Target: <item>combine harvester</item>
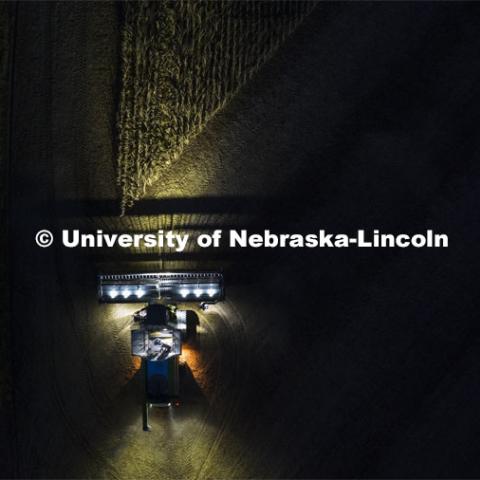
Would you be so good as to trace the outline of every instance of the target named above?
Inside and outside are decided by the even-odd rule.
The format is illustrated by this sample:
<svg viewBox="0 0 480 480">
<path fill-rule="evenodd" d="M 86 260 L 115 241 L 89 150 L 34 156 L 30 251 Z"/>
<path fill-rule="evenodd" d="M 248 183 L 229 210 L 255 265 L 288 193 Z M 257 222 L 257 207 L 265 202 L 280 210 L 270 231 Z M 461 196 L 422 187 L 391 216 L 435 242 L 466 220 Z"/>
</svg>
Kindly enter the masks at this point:
<svg viewBox="0 0 480 480">
<path fill-rule="evenodd" d="M 131 341 L 132 355 L 141 357 L 145 376 L 145 399 L 143 409 L 143 430 L 151 430 L 148 422 L 149 408 L 154 407 L 169 407 L 179 404 L 179 358 L 182 348 L 182 342 L 187 337 L 187 310 L 179 310 L 176 303 L 196 303 L 205 311 L 209 305 L 224 299 L 223 275 L 219 273 L 164 273 L 118 274 L 98 275 L 98 298 L 101 303 L 142 303 L 147 305 L 133 315 L 133 319 L 137 325 L 131 332 Z"/>
</svg>

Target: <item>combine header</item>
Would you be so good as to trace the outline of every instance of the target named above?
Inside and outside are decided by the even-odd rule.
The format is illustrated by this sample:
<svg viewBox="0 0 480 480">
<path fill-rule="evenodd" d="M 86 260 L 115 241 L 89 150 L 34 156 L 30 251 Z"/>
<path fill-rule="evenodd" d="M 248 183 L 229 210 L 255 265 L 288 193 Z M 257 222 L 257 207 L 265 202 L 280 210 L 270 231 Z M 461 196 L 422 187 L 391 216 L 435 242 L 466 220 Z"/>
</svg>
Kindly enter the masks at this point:
<svg viewBox="0 0 480 480">
<path fill-rule="evenodd" d="M 98 298 L 101 303 L 142 303 L 147 305 L 132 316 L 137 326 L 131 331 L 131 341 L 132 355 L 142 357 L 142 366 L 145 373 L 145 398 L 143 410 L 143 430 L 149 430 L 148 417 L 150 407 L 169 407 L 179 404 L 179 358 L 182 348 L 182 342 L 187 336 L 187 310 L 179 310 L 176 303 L 196 303 L 205 311 L 208 306 L 224 299 L 223 275 L 219 273 L 163 273 L 122 274 L 98 275 Z"/>
</svg>

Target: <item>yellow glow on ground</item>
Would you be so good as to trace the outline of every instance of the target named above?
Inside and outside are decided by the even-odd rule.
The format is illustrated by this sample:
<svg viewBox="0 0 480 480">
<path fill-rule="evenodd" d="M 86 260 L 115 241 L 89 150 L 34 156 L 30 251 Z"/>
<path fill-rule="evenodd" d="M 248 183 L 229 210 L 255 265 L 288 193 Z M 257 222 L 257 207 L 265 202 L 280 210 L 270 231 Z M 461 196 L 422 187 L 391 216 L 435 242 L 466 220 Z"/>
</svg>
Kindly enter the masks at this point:
<svg viewBox="0 0 480 480">
<path fill-rule="evenodd" d="M 112 304 L 107 306 L 111 312 L 110 316 L 115 320 L 122 319 L 126 317 L 130 318 L 135 312 L 141 308 L 141 305 L 129 304 Z"/>
<path fill-rule="evenodd" d="M 186 344 L 182 345 L 182 353 L 180 357 L 180 361 L 186 363 L 190 369 L 195 380 L 202 389 L 203 390 L 206 385 L 207 381 L 204 371 L 203 364 L 200 351 L 194 346 Z"/>
<path fill-rule="evenodd" d="M 135 373 L 139 370 L 140 370 L 142 364 L 141 359 L 141 358 L 136 356 L 132 356 L 132 364 L 134 372 Z"/>
</svg>

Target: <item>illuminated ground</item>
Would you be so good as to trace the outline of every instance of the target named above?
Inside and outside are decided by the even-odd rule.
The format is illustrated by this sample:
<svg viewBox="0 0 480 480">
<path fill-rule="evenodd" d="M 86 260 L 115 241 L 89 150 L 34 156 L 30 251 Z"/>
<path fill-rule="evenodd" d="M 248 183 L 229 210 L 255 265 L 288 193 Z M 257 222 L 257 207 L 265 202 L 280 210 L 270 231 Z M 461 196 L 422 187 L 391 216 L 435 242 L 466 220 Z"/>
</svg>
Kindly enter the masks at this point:
<svg viewBox="0 0 480 480">
<path fill-rule="evenodd" d="M 455 8 L 448 5 L 334 5 L 317 10 L 287 47 L 210 125 L 126 218 L 115 217 L 117 194 L 114 183 L 114 106 L 116 99 L 117 13 L 111 4 L 50 4 L 19 5 L 13 128 L 15 155 L 12 168 L 14 240 L 11 245 L 14 335 L 15 406 L 12 457 L 17 477 L 167 478 L 479 477 L 478 356 L 478 299 L 477 291 L 479 226 L 476 213 L 479 193 L 478 129 L 479 95 L 475 72 L 479 69 L 478 7 Z M 129 353 L 130 306 L 99 306 L 94 295 L 96 271 L 154 268 L 210 268 L 223 267 L 227 274 L 228 300 L 201 317 L 197 340 L 185 349 L 184 405 L 177 410 L 153 412 L 151 433 L 141 431 L 141 376 Z M 55 248 L 41 250 L 32 244 L 37 229 L 69 225 L 120 230 L 179 228 L 196 231 L 221 225 L 271 227 L 288 231 L 308 231 L 322 226 L 339 232 L 374 227 L 395 231 L 421 231 L 428 226 L 449 233 L 452 245 L 447 251 L 225 252 L 163 252 L 161 260 L 147 252 L 81 252 Z"/>
</svg>

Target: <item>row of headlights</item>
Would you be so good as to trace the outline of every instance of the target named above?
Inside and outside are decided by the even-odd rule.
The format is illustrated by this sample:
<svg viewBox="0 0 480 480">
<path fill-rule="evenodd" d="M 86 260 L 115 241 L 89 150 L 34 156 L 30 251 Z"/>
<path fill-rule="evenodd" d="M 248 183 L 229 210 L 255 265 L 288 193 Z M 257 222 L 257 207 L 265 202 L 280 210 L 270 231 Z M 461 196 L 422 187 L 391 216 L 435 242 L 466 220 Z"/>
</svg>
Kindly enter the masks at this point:
<svg viewBox="0 0 480 480">
<path fill-rule="evenodd" d="M 180 290 L 181 297 L 185 298 L 190 295 L 195 295 L 195 297 L 199 298 L 204 295 L 209 295 L 207 296 L 212 297 L 218 292 L 216 289 L 210 288 L 205 291 L 199 288 L 195 288 L 194 290 L 190 290 L 186 288 L 184 288 Z"/>
<path fill-rule="evenodd" d="M 128 298 L 134 295 L 138 298 L 144 297 L 147 292 L 143 288 L 138 288 L 134 290 L 129 288 L 124 288 L 120 290 L 115 288 L 109 290 L 108 295 L 111 299 L 116 298 L 120 296 L 124 298 Z M 207 295 L 210 297 L 214 297 L 218 292 L 218 290 L 213 288 L 209 288 L 205 290 L 198 288 L 191 290 L 186 288 L 182 288 L 179 292 L 182 297 L 185 298 L 191 295 L 193 295 L 198 298 Z"/>
<path fill-rule="evenodd" d="M 146 293 L 147 292 L 143 289 L 139 288 L 135 290 L 130 289 L 126 288 L 121 290 L 115 289 L 110 290 L 108 295 L 112 298 L 115 298 L 119 296 L 124 296 L 122 297 L 127 298 L 133 295 L 134 295 L 138 298 L 139 298 L 143 297 Z"/>
</svg>

